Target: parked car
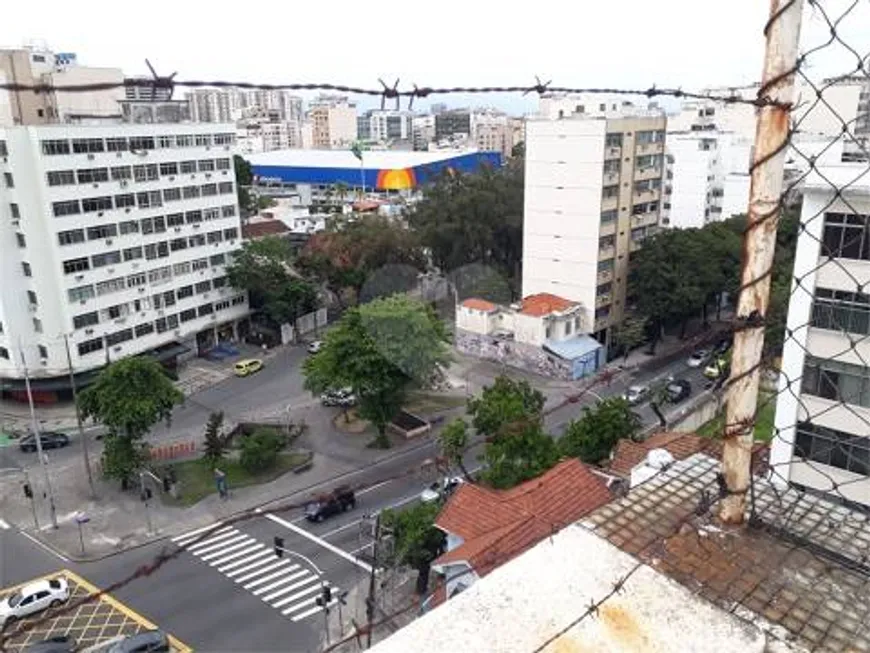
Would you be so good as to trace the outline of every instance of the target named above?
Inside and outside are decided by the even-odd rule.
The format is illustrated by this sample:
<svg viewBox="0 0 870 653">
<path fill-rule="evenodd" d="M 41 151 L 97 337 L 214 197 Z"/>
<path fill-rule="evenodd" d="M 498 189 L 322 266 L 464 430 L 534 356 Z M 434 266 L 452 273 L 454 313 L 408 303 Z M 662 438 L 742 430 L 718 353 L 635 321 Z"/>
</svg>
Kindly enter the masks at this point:
<svg viewBox="0 0 870 653">
<path fill-rule="evenodd" d="M 732 340 L 730 337 L 726 337 L 719 340 L 716 344 L 713 349 L 713 354 L 716 356 L 724 356 L 731 348 L 732 344 Z"/>
<path fill-rule="evenodd" d="M 40 432 L 40 442 L 43 449 L 53 449 L 65 447 L 70 444 L 70 440 L 69 436 L 63 433 L 50 431 Z M 36 436 L 32 433 L 22 438 L 19 442 L 19 446 L 22 452 L 35 452 L 38 450 L 37 445 Z"/>
<path fill-rule="evenodd" d="M 641 403 L 648 398 L 650 394 L 650 390 L 649 386 L 643 385 L 635 385 L 629 387 L 627 391 L 623 396 L 623 397 L 629 404 L 633 406 Z"/>
<path fill-rule="evenodd" d="M 336 390 L 328 390 L 320 396 L 322 405 L 327 406 L 338 406 L 345 407 L 355 405 L 357 400 L 356 396 L 353 392 L 352 388 L 344 388 Z"/>
<path fill-rule="evenodd" d="M 309 354 L 316 354 L 321 350 L 323 345 L 322 341 L 318 340 L 315 340 L 308 344 L 307 350 Z"/>
<path fill-rule="evenodd" d="M 67 579 L 59 577 L 54 579 L 38 581 L 27 585 L 0 601 L 0 628 L 16 620 L 42 611 L 50 607 L 56 607 L 67 601 L 70 595 Z"/>
<path fill-rule="evenodd" d="M 34 643 L 24 649 L 24 653 L 75 653 L 77 650 L 77 644 L 76 640 L 66 635 L 58 635 L 45 640 Z"/>
<path fill-rule="evenodd" d="M 451 495 L 464 481 L 461 477 L 447 477 L 433 483 L 420 494 L 420 501 L 424 503 L 431 503 L 445 499 Z"/>
<path fill-rule="evenodd" d="M 234 364 L 234 374 L 239 377 L 245 377 L 260 371 L 263 367 L 263 361 L 259 359 L 244 359 Z"/>
<path fill-rule="evenodd" d="M 713 380 L 717 379 L 724 375 L 730 364 L 730 356 L 726 355 L 724 356 L 720 356 L 711 361 L 705 369 L 703 373 L 706 378 Z"/>
<path fill-rule="evenodd" d="M 687 365 L 691 368 L 697 368 L 702 366 L 710 356 L 710 351 L 706 349 L 700 349 L 693 352 L 687 361 Z"/>
<path fill-rule="evenodd" d="M 326 518 L 356 507 L 356 501 L 355 494 L 351 488 L 346 486 L 341 486 L 326 494 L 319 496 L 307 504 L 305 508 L 305 517 L 312 522 L 319 522 Z"/>
<path fill-rule="evenodd" d="M 691 395 L 691 385 L 689 381 L 684 379 L 678 379 L 670 382 L 665 389 L 667 400 L 672 403 L 677 403 L 687 398 Z"/>
<path fill-rule="evenodd" d="M 169 640 L 166 634 L 159 630 L 149 630 L 130 636 L 118 636 L 82 650 L 80 653 L 168 653 L 171 649 Z"/>
</svg>

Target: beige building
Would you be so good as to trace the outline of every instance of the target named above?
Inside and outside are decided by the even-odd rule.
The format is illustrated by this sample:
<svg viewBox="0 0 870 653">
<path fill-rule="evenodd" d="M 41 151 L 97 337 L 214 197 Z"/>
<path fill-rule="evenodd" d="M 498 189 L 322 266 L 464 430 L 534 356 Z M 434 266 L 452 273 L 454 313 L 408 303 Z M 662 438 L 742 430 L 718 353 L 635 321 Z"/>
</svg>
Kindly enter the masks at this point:
<svg viewBox="0 0 870 653">
<path fill-rule="evenodd" d="M 348 101 L 348 97 L 340 96 L 321 96 L 310 104 L 308 118 L 311 123 L 312 137 L 312 147 L 316 149 L 339 149 L 348 148 L 357 140 L 357 122 L 356 105 Z"/>
<path fill-rule="evenodd" d="M 629 113 L 615 112 L 609 115 L 590 116 L 576 113 L 563 119 L 529 119 L 526 124 L 525 190 L 522 291 L 524 296 L 540 293 L 551 293 L 579 303 L 583 309 L 583 329 L 603 344 L 609 344 L 611 327 L 622 320 L 625 310 L 629 262 L 633 253 L 640 249 L 644 240 L 659 229 L 664 158 L 666 116 L 654 111 L 633 110 Z"/>
</svg>

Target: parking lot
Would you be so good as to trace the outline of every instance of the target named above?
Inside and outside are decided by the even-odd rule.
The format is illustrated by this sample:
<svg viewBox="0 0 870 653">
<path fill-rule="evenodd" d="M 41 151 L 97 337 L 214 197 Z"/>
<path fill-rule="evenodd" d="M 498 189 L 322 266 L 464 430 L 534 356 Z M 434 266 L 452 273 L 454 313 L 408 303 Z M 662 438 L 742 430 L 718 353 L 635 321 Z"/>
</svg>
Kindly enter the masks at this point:
<svg viewBox="0 0 870 653">
<path fill-rule="evenodd" d="M 15 652 L 24 651 L 29 646 L 53 637 L 66 636 L 76 641 L 76 650 L 81 650 L 119 636 L 129 636 L 143 631 L 154 630 L 157 626 L 109 595 L 102 595 L 88 602 L 82 602 L 86 597 L 98 593 L 99 589 L 71 571 L 63 570 L 41 579 L 37 578 L 17 586 L 0 590 L 0 600 L 25 585 L 38 581 L 63 576 L 69 582 L 70 598 L 65 605 L 54 610 L 50 609 L 11 625 L 6 629 L 10 639 L 4 643 L 6 651 Z M 187 653 L 193 650 L 169 635 L 173 652 Z"/>
</svg>

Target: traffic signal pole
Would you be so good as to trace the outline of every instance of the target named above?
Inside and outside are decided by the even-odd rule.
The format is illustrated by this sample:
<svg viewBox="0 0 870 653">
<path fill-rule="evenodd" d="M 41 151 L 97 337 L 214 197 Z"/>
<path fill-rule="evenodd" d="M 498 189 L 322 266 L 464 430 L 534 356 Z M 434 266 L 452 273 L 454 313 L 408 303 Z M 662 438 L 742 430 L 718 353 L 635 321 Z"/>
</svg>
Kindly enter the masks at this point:
<svg viewBox="0 0 870 653">
<path fill-rule="evenodd" d="M 316 601 L 317 605 L 323 607 L 324 623 L 327 645 L 330 645 L 329 620 L 328 622 L 329 609 L 329 605 L 332 601 L 332 588 L 327 584 L 322 570 L 309 558 L 302 554 L 286 548 L 284 538 L 280 536 L 274 536 L 273 540 L 275 556 L 282 559 L 284 555 L 295 556 L 303 560 L 312 568 L 319 578 L 321 586 L 321 596 L 317 597 Z"/>
</svg>

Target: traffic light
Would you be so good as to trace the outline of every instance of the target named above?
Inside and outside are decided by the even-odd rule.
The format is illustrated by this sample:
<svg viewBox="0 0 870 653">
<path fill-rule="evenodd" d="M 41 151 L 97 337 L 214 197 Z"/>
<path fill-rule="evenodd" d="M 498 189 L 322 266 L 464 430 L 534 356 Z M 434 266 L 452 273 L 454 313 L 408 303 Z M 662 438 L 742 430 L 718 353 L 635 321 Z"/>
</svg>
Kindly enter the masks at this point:
<svg viewBox="0 0 870 653">
<path fill-rule="evenodd" d="M 284 554 L 284 538 L 279 536 L 275 536 L 273 540 L 274 542 L 274 550 L 275 554 L 278 558 L 282 558 Z"/>
<path fill-rule="evenodd" d="M 152 498 L 152 493 L 151 489 L 146 487 L 147 488 L 143 488 L 141 494 L 140 492 L 140 497 L 141 501 L 146 502 Z"/>
<path fill-rule="evenodd" d="M 23 484 L 23 490 L 24 494 L 27 499 L 33 499 L 33 492 L 31 487 L 28 483 L 24 483 L 26 484 Z"/>
<path fill-rule="evenodd" d="M 332 591 L 331 586 L 326 585 L 323 589 L 323 594 L 324 604 L 328 605 L 332 599 Z"/>
</svg>

